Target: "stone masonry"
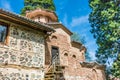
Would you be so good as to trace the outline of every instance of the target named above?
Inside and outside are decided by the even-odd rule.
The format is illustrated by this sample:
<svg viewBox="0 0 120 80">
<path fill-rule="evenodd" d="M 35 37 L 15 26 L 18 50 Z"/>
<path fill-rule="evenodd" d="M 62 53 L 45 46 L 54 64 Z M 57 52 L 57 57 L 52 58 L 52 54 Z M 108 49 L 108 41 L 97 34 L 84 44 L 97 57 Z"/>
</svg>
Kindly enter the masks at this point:
<svg viewBox="0 0 120 80">
<path fill-rule="evenodd" d="M 54 61 L 54 57 L 58 56 L 57 57 L 57 61 L 60 63 L 56 66 L 58 66 L 62 67 L 61 71 L 59 75 L 57 73 L 58 79 L 56 78 L 53 79 L 55 80 L 106 80 L 105 75 L 105 66 L 97 63 L 95 62 L 86 62 L 85 59 L 85 53 L 87 49 L 84 45 L 80 43 L 75 41 L 71 41 L 71 38 L 72 32 L 68 29 L 62 24 L 58 22 L 58 19 L 55 13 L 52 11 L 45 10 L 41 9 L 37 9 L 33 11 L 27 12 L 25 17 L 8 12 L 1 9 L 0 8 L 0 26 L 4 24 L 1 24 L 2 23 L 7 24 L 7 34 L 5 40 L 6 41 L 0 43 L 0 80 L 48 80 L 49 79 L 47 79 L 45 79 L 45 75 L 50 66 L 53 65 Z M 54 80 L 50 79 L 49 80 Z"/>
<path fill-rule="evenodd" d="M 56 80 L 60 80 L 60 78 L 63 80 L 63 79 L 68 80 L 105 80 L 105 74 L 104 69 L 105 71 L 105 66 L 103 65 L 101 65 L 95 62 L 90 62 L 92 63 L 85 62 L 85 54 L 86 50 L 85 46 L 84 46 L 80 43 L 75 41 L 71 41 L 70 35 L 71 36 L 72 34 L 73 33 L 62 24 L 57 21 L 57 17 L 55 13 L 51 11 L 40 9 L 36 9 L 36 10 L 29 12 L 25 15 L 29 18 L 41 23 L 41 22 L 52 27 L 55 31 L 56 32 L 49 34 L 51 35 L 46 38 L 45 47 L 45 66 L 46 66 L 45 70 L 47 71 L 48 67 L 53 64 L 52 60 L 54 59 L 53 56 L 53 55 L 58 57 L 59 65 L 63 67 L 62 74 L 62 76 Z"/>
<path fill-rule="evenodd" d="M 7 24 L 7 34 L 4 42 L 2 43 L 0 43 L 0 80 L 40 80 L 44 79 L 44 75 L 45 59 L 45 36 L 47 31 L 46 29 L 48 28 L 50 31 L 50 28 L 49 27 L 44 28 L 46 26 L 40 24 L 40 25 L 41 26 L 37 27 L 39 24 L 32 26 L 33 24 L 31 21 L 23 17 L 12 13 L 10 13 L 1 9 L 0 10 L 0 27 Z M 27 22 L 29 23 L 27 26 Z M 42 28 L 40 27 L 44 26 L 43 28 Z M 28 21 L 25 23 L 23 22 Z M 25 21 L 21 21 L 24 20 L 25 19 Z M 37 28 L 34 28 L 35 26 Z M 15 17 L 10 17 L 13 16 Z M 18 20 L 21 19 L 23 20 Z M 6 17 L 7 15 L 7 19 Z M 42 29 L 39 29 L 40 28 Z"/>
<path fill-rule="evenodd" d="M 28 80 L 26 79 L 31 80 L 33 80 L 41 78 L 43 78 L 44 74 L 42 71 L 37 70 L 37 68 L 39 68 L 44 66 L 44 39 L 42 35 L 40 34 L 42 33 L 38 33 L 33 30 L 23 29 L 18 26 L 11 26 L 10 29 L 9 42 L 8 46 L 6 46 L 0 45 L 0 75 L 1 75 L 0 78 L 4 80 L 11 80 L 15 79 Z M 22 69 L 19 69 L 20 68 Z"/>
</svg>

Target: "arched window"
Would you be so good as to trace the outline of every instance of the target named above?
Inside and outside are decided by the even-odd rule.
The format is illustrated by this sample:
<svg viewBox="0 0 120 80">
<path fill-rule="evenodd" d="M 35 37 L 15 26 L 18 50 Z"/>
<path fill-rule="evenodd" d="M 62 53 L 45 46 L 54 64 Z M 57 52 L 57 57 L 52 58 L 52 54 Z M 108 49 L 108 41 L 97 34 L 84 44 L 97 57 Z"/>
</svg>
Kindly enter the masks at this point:
<svg viewBox="0 0 120 80">
<path fill-rule="evenodd" d="M 63 65 L 68 66 L 68 53 L 67 52 L 63 54 Z"/>
<path fill-rule="evenodd" d="M 8 25 L 2 22 L 0 22 L 0 42 L 3 42 L 3 44 L 6 40 L 8 32 Z M 17 32 L 16 31 L 16 33 L 17 33 Z"/>
<path fill-rule="evenodd" d="M 41 19 L 40 21 L 41 17 L 42 16 L 38 16 L 38 22 L 41 22 Z"/>
<path fill-rule="evenodd" d="M 64 56 L 68 56 L 67 52 L 66 54 L 65 52 Z"/>
<path fill-rule="evenodd" d="M 45 21 L 48 23 L 49 22 L 48 17 L 45 17 Z"/>
<path fill-rule="evenodd" d="M 54 35 L 53 34 L 52 39 L 56 39 L 58 38 Z"/>
<path fill-rule="evenodd" d="M 76 55 L 71 56 L 74 58 L 76 58 Z"/>
</svg>

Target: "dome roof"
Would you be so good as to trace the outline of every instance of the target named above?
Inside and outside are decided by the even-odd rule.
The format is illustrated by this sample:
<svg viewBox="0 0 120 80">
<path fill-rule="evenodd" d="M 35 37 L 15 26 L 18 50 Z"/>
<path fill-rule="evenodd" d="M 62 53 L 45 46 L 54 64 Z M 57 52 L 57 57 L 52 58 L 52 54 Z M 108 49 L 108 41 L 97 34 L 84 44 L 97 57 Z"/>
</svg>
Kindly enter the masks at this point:
<svg viewBox="0 0 120 80">
<path fill-rule="evenodd" d="M 33 11 L 31 11 L 26 13 L 26 17 L 30 18 L 31 19 L 39 15 L 45 16 L 50 18 L 52 21 L 57 22 L 58 20 L 57 15 L 52 11 L 45 10 L 41 9 L 37 9 Z"/>
</svg>

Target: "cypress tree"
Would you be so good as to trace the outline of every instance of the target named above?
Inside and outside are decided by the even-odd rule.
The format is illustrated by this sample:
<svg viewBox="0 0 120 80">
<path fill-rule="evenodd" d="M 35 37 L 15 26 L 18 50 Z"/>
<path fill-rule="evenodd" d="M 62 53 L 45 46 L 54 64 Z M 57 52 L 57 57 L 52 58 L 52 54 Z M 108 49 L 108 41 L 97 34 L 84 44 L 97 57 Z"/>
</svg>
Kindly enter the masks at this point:
<svg viewBox="0 0 120 80">
<path fill-rule="evenodd" d="M 53 11 L 55 11 L 55 8 L 53 0 L 24 0 L 24 7 L 21 11 L 21 14 L 24 15 L 25 15 L 25 12 L 28 11 L 34 10 L 38 8 L 45 9 Z"/>
</svg>

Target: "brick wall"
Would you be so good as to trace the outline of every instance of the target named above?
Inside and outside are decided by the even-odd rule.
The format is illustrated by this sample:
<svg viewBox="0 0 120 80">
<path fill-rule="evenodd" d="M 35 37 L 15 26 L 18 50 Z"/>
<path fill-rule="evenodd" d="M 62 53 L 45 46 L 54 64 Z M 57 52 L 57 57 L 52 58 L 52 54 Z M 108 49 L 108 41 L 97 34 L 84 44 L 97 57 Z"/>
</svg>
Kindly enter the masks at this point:
<svg viewBox="0 0 120 80">
<path fill-rule="evenodd" d="M 84 45 L 77 43 L 72 43 L 71 38 L 70 40 L 70 36 L 67 32 L 66 34 L 66 31 L 61 28 L 55 28 L 56 32 L 51 35 L 51 36 L 47 38 L 46 43 L 47 48 L 46 51 L 47 52 L 46 55 L 46 59 L 45 59 L 48 64 L 45 65 L 48 66 L 49 66 L 51 62 L 51 55 L 52 55 L 51 51 L 51 47 L 54 46 L 58 47 L 59 49 L 60 65 L 63 66 L 64 66 L 63 72 L 63 76 L 61 76 L 65 78 L 65 80 L 105 80 L 105 76 L 104 69 L 98 69 L 94 66 L 90 68 L 84 67 L 81 66 L 80 62 L 84 62 L 85 60 L 85 50 L 87 49 L 83 48 L 81 51 L 80 48 L 81 47 Z"/>
</svg>

